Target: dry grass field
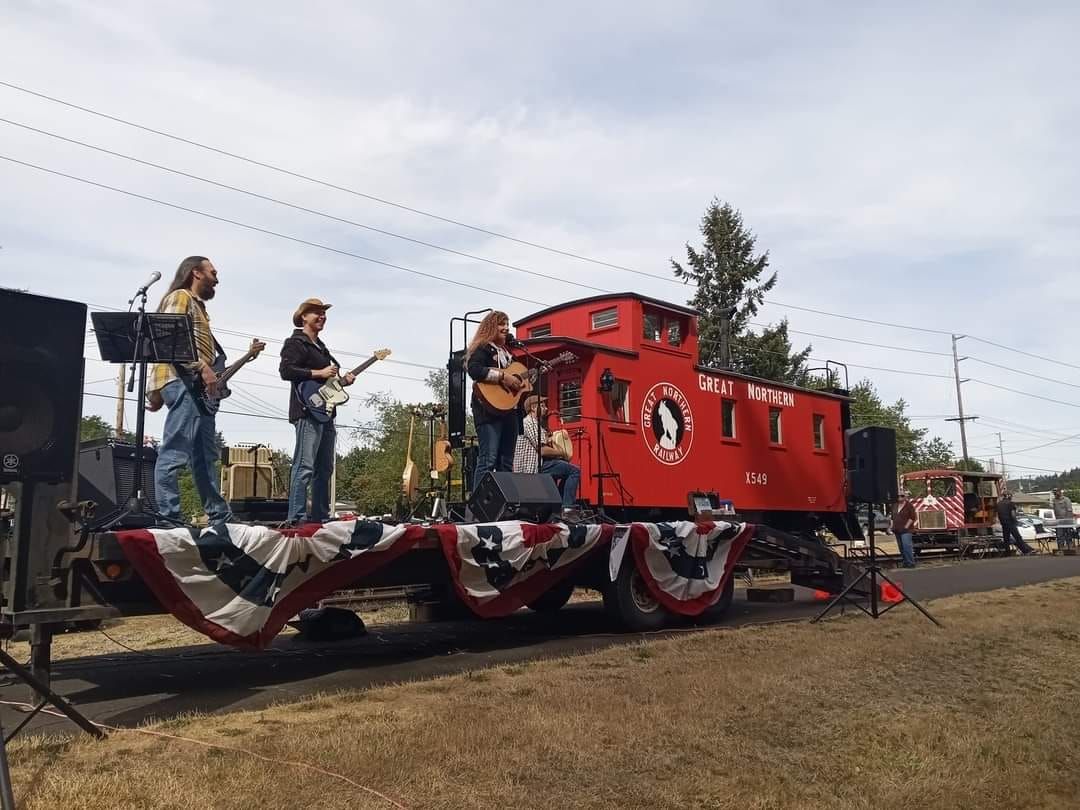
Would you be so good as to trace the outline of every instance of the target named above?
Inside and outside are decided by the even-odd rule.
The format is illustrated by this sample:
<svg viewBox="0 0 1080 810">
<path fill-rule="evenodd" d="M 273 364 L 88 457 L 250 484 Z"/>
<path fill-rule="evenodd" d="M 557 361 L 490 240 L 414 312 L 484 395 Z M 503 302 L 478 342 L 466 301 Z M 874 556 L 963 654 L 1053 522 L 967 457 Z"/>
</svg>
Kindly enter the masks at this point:
<svg viewBox="0 0 1080 810">
<path fill-rule="evenodd" d="M 278 760 L 314 764 L 378 791 L 407 808 L 830 808 L 886 810 L 905 808 L 1040 808 L 1080 806 L 1080 578 L 1030 587 L 949 598 L 931 606 L 946 628 L 938 630 L 905 606 L 878 622 L 857 618 L 700 632 L 571 658 L 485 670 L 425 682 L 323 696 L 258 712 L 176 720 L 147 728 L 226 747 L 216 748 L 129 731 L 114 733 L 103 743 L 81 738 L 19 740 L 11 746 L 12 778 L 25 808 L 391 808 L 393 803 L 322 772 L 260 760 L 232 749 L 244 749 Z"/>
</svg>

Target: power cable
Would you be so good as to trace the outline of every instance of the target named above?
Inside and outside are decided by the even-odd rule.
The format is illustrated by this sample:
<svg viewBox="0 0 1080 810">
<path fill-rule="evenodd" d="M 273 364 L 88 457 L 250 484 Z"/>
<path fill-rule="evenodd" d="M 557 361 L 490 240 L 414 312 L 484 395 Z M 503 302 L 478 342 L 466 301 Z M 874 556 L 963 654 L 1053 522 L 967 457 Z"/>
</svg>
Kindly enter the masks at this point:
<svg viewBox="0 0 1080 810">
<path fill-rule="evenodd" d="M 1019 375 L 1053 383 L 1066 386 L 1080 390 L 1080 384 L 1075 384 L 1059 379 L 1044 376 L 1024 371 L 1007 366 L 983 360 L 976 357 L 968 356 L 963 359 L 1007 371 L 1011 374 Z"/>
<path fill-rule="evenodd" d="M 411 237 L 262 194 L 125 154 L 5 118 L 0 118 L 0 122 L 88 149 L 216 187 L 330 220 L 476 261 L 481 262 L 509 270 L 598 292 L 607 293 L 614 291 L 592 285 L 551 275 L 523 267 L 502 262 Z"/>
<path fill-rule="evenodd" d="M 489 294 L 493 293 L 491 289 L 455 280 L 374 258 L 308 240 L 180 205 L 38 165 L 0 154 L 0 159 L 34 170 L 170 208 L 266 235 L 367 262 L 387 268 Z M 526 298 L 508 293 L 497 293 L 500 297 L 545 307 L 550 303 Z"/>
</svg>

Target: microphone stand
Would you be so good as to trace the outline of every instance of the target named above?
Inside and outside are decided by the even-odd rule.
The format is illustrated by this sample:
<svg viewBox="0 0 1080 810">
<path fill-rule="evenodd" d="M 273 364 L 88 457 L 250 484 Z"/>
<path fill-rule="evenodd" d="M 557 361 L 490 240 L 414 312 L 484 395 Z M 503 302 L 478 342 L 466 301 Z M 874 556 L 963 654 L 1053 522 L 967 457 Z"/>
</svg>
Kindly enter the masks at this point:
<svg viewBox="0 0 1080 810">
<path fill-rule="evenodd" d="M 130 394 L 133 390 L 136 382 L 136 366 L 138 366 L 138 386 L 135 448 L 135 493 L 128 504 L 128 512 L 133 515 L 145 515 L 145 497 L 143 489 L 143 470 L 144 466 L 143 451 L 145 428 L 145 407 L 147 362 L 143 344 L 143 334 L 145 327 L 147 295 L 147 287 L 143 286 L 129 302 L 129 307 L 139 298 L 139 304 L 134 343 L 135 347 L 132 360 L 130 377 L 127 389 Z"/>
</svg>

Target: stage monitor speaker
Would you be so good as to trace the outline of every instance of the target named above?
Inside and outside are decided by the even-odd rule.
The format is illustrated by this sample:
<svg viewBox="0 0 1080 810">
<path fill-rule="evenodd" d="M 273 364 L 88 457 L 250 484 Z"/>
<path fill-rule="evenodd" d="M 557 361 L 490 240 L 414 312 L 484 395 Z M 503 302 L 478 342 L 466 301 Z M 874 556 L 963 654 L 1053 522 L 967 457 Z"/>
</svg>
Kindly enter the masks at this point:
<svg viewBox="0 0 1080 810">
<path fill-rule="evenodd" d="M 83 351 L 86 338 L 86 304 L 0 289 L 0 483 L 16 481 L 66 482 L 74 477 L 81 411 L 83 372 Z"/>
<path fill-rule="evenodd" d="M 849 496 L 852 500 L 867 503 L 894 503 L 898 493 L 897 472 L 896 434 L 893 428 L 871 426 L 846 431 Z"/>
<path fill-rule="evenodd" d="M 549 475 L 505 472 L 488 472 L 470 497 L 469 506 L 475 522 L 494 522 L 504 520 L 522 520 L 535 523 L 545 523 L 561 506 L 562 499 L 553 477 Z"/>
<path fill-rule="evenodd" d="M 105 518 L 127 508 L 128 502 L 135 494 L 135 446 L 130 444 L 117 443 L 107 439 L 101 439 L 82 443 L 79 449 L 78 500 L 93 500 L 96 504 L 96 518 Z M 151 511 L 157 511 L 154 482 L 154 470 L 158 452 L 152 447 L 143 447 L 142 487 L 147 508 Z"/>
</svg>

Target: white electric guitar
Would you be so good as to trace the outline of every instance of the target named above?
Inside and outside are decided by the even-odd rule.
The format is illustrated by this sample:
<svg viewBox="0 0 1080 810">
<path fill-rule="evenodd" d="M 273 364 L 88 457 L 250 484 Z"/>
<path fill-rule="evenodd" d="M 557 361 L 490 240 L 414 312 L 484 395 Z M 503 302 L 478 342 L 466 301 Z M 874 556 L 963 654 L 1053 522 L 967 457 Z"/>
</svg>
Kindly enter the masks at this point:
<svg viewBox="0 0 1080 810">
<path fill-rule="evenodd" d="M 350 397 L 345 390 L 342 376 L 336 376 L 322 383 L 316 380 L 308 380 L 296 385 L 296 393 L 301 403 L 310 415 L 319 422 L 327 422 L 332 419 L 337 408 L 348 401 Z M 375 351 L 371 357 L 349 372 L 354 376 L 358 375 L 376 362 L 383 360 L 392 353 L 388 348 Z"/>
</svg>

